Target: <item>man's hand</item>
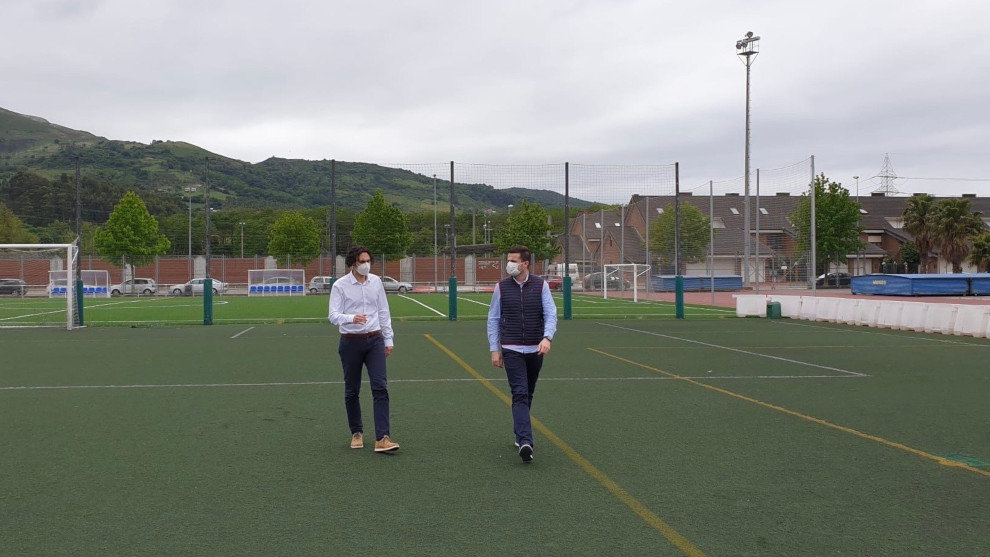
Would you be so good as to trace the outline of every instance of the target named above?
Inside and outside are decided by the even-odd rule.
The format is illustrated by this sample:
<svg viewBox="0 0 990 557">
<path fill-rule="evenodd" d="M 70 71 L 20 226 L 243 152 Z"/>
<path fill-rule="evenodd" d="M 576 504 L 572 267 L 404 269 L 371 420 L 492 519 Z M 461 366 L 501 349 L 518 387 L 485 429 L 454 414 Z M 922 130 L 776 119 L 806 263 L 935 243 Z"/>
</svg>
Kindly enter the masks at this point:
<svg viewBox="0 0 990 557">
<path fill-rule="evenodd" d="M 356 324 L 363 324 L 367 323 L 367 318 L 366 314 L 356 314 L 354 317 L 353 323 Z"/>
<path fill-rule="evenodd" d="M 551 349 L 551 341 L 545 338 L 538 344 L 538 354 L 543 355 L 548 354 Z"/>
<path fill-rule="evenodd" d="M 386 357 L 390 356 L 393 351 L 394 347 L 392 346 L 386 346 L 385 349 L 385 355 Z"/>
<path fill-rule="evenodd" d="M 502 368 L 503 366 L 502 355 L 500 351 L 492 351 L 491 354 L 492 365 L 495 367 Z"/>
</svg>

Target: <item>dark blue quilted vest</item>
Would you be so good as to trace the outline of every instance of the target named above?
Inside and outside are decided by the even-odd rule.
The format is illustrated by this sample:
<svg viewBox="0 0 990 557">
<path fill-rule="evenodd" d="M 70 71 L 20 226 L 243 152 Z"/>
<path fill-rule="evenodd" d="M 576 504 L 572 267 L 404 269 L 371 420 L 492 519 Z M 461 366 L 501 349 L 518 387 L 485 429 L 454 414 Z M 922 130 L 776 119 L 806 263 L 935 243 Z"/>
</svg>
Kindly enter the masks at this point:
<svg viewBox="0 0 990 557">
<path fill-rule="evenodd" d="M 544 321 L 542 301 L 542 295 L 544 280 L 540 277 L 530 274 L 528 281 L 520 285 L 511 277 L 507 277 L 499 282 L 501 310 L 500 331 L 500 339 L 502 344 L 516 345 L 538 345 L 544 336 Z"/>
</svg>

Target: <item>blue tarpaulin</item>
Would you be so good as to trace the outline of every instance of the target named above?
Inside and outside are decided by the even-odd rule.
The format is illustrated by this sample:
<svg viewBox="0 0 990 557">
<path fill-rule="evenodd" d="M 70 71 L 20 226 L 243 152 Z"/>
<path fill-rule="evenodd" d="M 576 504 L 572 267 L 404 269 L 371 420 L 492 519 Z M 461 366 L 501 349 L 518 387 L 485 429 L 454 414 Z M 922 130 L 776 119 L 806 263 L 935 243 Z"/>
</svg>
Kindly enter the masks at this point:
<svg viewBox="0 0 990 557">
<path fill-rule="evenodd" d="M 710 291 L 712 286 L 712 277 L 708 275 L 683 275 L 684 291 Z M 715 275 L 714 280 L 715 291 L 737 291 L 742 289 L 742 277 L 738 275 Z M 650 290 L 656 292 L 675 292 L 676 280 L 676 275 L 655 275 L 650 278 Z"/>
<path fill-rule="evenodd" d="M 874 274 L 852 277 L 851 282 L 851 294 L 860 294 L 914 296 L 954 296 L 990 294 L 990 273 L 961 273 L 959 274 Z"/>
</svg>

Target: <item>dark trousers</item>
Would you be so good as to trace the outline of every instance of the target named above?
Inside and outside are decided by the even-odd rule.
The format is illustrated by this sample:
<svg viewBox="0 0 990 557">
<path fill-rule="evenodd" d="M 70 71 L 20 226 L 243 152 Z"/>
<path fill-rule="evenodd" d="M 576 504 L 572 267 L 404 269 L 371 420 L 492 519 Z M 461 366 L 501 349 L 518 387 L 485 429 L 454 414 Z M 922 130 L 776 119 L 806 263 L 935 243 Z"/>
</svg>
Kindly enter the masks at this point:
<svg viewBox="0 0 990 557">
<path fill-rule="evenodd" d="M 361 384 L 362 366 L 367 367 L 374 404 L 374 416 L 376 440 L 390 434 L 389 413 L 389 397 L 387 387 L 385 346 L 383 337 L 379 335 L 366 338 L 347 338 L 341 337 L 338 350 L 343 370 L 345 386 L 344 391 L 345 406 L 350 429 L 352 433 L 363 432 L 363 427 L 359 397 Z"/>
<path fill-rule="evenodd" d="M 534 392 L 543 361 L 543 355 L 535 353 L 525 354 L 509 350 L 502 349 L 503 364 L 512 394 L 512 410 L 515 438 L 519 445 L 528 444 L 533 446 L 533 439 L 530 413 L 532 405 Z"/>
</svg>

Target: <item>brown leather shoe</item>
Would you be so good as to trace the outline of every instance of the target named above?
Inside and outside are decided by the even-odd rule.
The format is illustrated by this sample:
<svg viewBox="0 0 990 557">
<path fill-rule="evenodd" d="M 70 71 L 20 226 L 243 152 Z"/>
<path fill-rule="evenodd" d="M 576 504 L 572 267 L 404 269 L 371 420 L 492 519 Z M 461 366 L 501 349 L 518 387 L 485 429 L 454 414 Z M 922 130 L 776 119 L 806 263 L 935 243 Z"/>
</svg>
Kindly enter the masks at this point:
<svg viewBox="0 0 990 557">
<path fill-rule="evenodd" d="M 350 446 L 351 449 L 362 449 L 364 445 L 363 442 L 363 436 L 362 432 L 357 432 L 352 435 Z"/>
<path fill-rule="evenodd" d="M 390 437 L 386 435 L 375 443 L 375 452 L 390 452 L 399 449 L 399 444 L 391 441 Z"/>
</svg>

